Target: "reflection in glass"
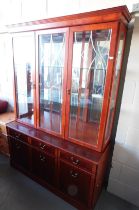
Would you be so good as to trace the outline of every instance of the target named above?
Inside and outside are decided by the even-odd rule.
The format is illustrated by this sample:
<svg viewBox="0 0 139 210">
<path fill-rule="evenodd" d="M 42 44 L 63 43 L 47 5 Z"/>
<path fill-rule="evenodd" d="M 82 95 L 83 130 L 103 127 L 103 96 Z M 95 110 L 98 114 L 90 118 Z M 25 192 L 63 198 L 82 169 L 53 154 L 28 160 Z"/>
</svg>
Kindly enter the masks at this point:
<svg viewBox="0 0 139 210">
<path fill-rule="evenodd" d="M 33 100 L 34 102 L 33 89 L 33 81 L 34 61 L 34 36 L 32 35 L 28 35 L 24 36 L 17 36 L 13 38 L 14 56 L 14 64 L 16 76 L 16 84 L 17 110 L 17 117 L 24 122 L 32 124 L 34 124 L 34 107 Z"/>
<path fill-rule="evenodd" d="M 105 143 L 107 142 L 110 136 L 112 123 L 113 121 L 114 112 L 116 96 L 118 84 L 119 79 L 120 75 L 121 62 L 122 58 L 123 49 L 124 39 L 124 33 L 121 33 L 120 39 L 119 42 L 118 52 L 116 60 L 116 65 L 115 72 L 113 80 L 114 80 L 113 83 L 111 94 L 110 103 L 109 109 L 107 122 L 105 134 Z"/>
<path fill-rule="evenodd" d="M 62 97 L 63 75 L 64 64 L 65 46 L 65 34 L 63 33 L 57 33 L 53 34 L 47 34 L 39 35 L 39 61 L 40 83 L 40 127 L 44 128 L 50 131 L 53 131 L 59 133 L 61 132 L 61 115 L 62 103 L 63 95 Z"/>
<path fill-rule="evenodd" d="M 109 52 L 110 44 L 111 30 L 98 30 L 94 31 L 74 32 L 73 54 L 72 73 L 71 97 L 70 102 L 70 118 L 69 133 L 69 137 L 83 141 L 92 144 L 97 144 L 97 137 L 102 106 L 105 81 Z"/>
</svg>

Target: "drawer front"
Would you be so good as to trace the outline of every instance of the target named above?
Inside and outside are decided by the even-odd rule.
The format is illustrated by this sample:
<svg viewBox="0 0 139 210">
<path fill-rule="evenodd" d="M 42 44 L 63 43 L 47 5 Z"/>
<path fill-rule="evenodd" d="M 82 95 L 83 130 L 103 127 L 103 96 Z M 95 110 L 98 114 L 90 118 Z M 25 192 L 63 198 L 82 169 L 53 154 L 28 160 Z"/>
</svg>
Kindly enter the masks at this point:
<svg viewBox="0 0 139 210">
<path fill-rule="evenodd" d="M 9 139 L 10 149 L 10 153 L 12 161 L 13 161 L 21 167 L 28 170 L 29 168 L 29 147 L 25 144 L 19 141 L 12 138 L 8 137 Z"/>
<path fill-rule="evenodd" d="M 60 159 L 65 161 L 71 164 L 73 164 L 73 165 L 83 169 L 87 171 L 93 173 L 91 172 L 95 173 L 96 171 L 96 165 L 90 162 L 76 156 L 69 153 L 63 152 L 64 151 L 60 152 Z"/>
<path fill-rule="evenodd" d="M 61 162 L 60 163 L 60 190 L 66 194 L 71 197 L 75 200 L 83 204 L 88 206 L 89 200 L 89 196 L 92 185 L 91 187 L 91 175 L 87 174 L 88 173 L 83 172 L 79 169 L 75 169 L 75 167 L 73 167 L 65 163 Z"/>
<path fill-rule="evenodd" d="M 51 155 L 55 155 L 55 148 L 53 146 L 47 145 L 47 144 L 35 139 L 31 139 L 31 144 L 37 148 L 37 149 L 41 149 L 40 150 L 45 152 Z"/>
<path fill-rule="evenodd" d="M 12 136 L 12 137 L 24 142 L 28 142 L 28 137 L 26 135 L 14 130 L 10 129 L 8 129 L 8 135 Z"/>
</svg>

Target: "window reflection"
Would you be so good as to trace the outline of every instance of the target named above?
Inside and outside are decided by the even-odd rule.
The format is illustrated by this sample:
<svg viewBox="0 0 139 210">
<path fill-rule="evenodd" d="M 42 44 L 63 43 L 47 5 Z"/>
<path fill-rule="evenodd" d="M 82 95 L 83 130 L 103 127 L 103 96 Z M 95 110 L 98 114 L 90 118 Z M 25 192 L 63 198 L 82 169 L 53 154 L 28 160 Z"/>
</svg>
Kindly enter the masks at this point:
<svg viewBox="0 0 139 210">
<path fill-rule="evenodd" d="M 17 93 L 16 91 L 17 99 L 17 111 L 18 115 L 17 117 L 24 122 L 32 124 L 34 124 L 34 107 L 33 100 L 34 102 L 33 95 L 33 81 L 34 61 L 34 36 L 32 35 L 27 35 L 23 36 L 18 36 L 13 38 L 14 56 L 14 64 L 16 75 L 16 87 Z"/>
<path fill-rule="evenodd" d="M 105 143 L 109 140 L 110 136 L 111 130 L 114 114 L 114 110 L 115 106 L 116 96 L 118 85 L 120 83 L 118 83 L 120 75 L 120 71 L 122 58 L 124 43 L 124 33 L 122 32 L 120 36 L 119 44 L 118 49 L 118 51 L 116 59 L 116 65 L 115 72 L 113 80 L 114 80 L 113 82 L 111 94 L 109 110 L 108 115 L 106 127 L 105 134 Z"/>
</svg>

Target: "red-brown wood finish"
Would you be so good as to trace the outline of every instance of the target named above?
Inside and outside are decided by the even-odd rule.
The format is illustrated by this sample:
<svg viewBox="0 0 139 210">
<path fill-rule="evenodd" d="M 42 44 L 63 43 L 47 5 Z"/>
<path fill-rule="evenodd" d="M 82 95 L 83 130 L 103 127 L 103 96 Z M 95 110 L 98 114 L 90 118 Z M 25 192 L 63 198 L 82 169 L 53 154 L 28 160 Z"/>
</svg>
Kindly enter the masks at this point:
<svg viewBox="0 0 139 210">
<path fill-rule="evenodd" d="M 65 138 L 84 146 L 94 149 L 98 151 L 101 151 L 102 149 L 103 140 L 104 136 L 106 119 L 107 119 L 107 114 L 109 99 L 110 90 L 111 86 L 111 80 L 112 80 L 115 57 L 115 51 L 118 34 L 118 29 L 119 23 L 113 22 L 115 23 L 99 24 L 88 25 L 75 27 L 70 28 L 70 33 L 69 46 L 72 46 L 73 44 L 73 32 L 83 31 L 96 30 L 100 30 L 111 29 L 112 31 L 110 48 L 109 57 L 110 57 L 114 58 L 112 60 L 108 59 L 107 75 L 106 77 L 104 94 L 103 99 L 102 113 L 101 116 L 99 129 L 98 134 L 98 139 L 97 136 L 97 127 L 96 129 L 96 133 L 93 134 L 94 130 L 91 134 L 93 136 L 91 137 L 96 139 L 96 145 L 90 145 L 89 143 L 78 141 L 75 139 L 69 137 L 69 123 L 70 103 L 70 94 L 67 93 L 67 103 L 68 105 L 66 109 L 66 116 L 68 116 L 66 119 L 66 125 L 65 134 Z M 68 74 L 67 89 L 70 90 L 71 90 L 71 86 L 72 64 L 72 59 L 73 55 L 72 52 L 72 48 L 69 49 L 68 69 Z M 89 133 L 88 133 L 85 135 L 89 137 Z"/>
<path fill-rule="evenodd" d="M 91 24 L 100 23 L 104 23 L 116 21 L 122 21 L 126 26 L 131 19 L 131 16 L 126 6 L 120 6 L 118 7 L 107 9 L 105 9 L 97 11 L 82 13 L 78 14 L 65 16 L 61 17 L 52 18 L 40 20 L 28 22 L 16 24 L 7 25 L 7 31 L 12 32 L 31 31 L 43 29 L 47 29 L 56 28 L 73 26 Z"/>
<path fill-rule="evenodd" d="M 52 135 L 63 137 L 64 139 L 65 125 L 65 119 L 66 101 L 66 90 L 67 73 L 67 69 L 68 53 L 67 48 L 68 50 L 68 43 L 69 33 L 69 29 L 67 28 L 58 28 L 60 29 L 55 29 L 43 31 L 40 31 L 36 33 L 36 67 L 37 71 L 36 75 L 37 87 L 37 128 L 38 128 L 43 131 L 47 131 L 47 133 L 54 134 Z M 40 96 L 40 88 L 39 90 L 40 85 L 39 70 L 38 71 L 39 67 L 38 58 L 39 57 L 38 50 L 39 52 L 38 45 L 38 36 L 44 34 L 54 34 L 57 33 L 65 33 L 65 58 L 64 63 L 63 80 L 63 84 L 61 92 L 62 92 L 63 98 L 62 107 L 62 111 L 61 116 L 62 114 L 61 129 L 61 133 L 59 133 L 45 129 L 40 127 L 40 102 L 39 104 Z"/>
<path fill-rule="evenodd" d="M 120 24 L 122 23 L 126 26 L 130 18 L 130 16 L 125 6 L 116 8 L 104 10 L 96 12 L 91 12 L 83 14 L 73 15 L 45 20 L 40 21 L 36 22 L 31 22 L 24 24 L 19 24 L 10 26 L 6 26 L 12 30 L 13 28 L 12 36 L 17 36 L 17 33 L 13 33 L 15 29 L 19 36 L 27 33 L 20 33 L 24 31 L 24 26 L 30 26 L 30 31 L 34 31 L 36 39 L 35 45 L 36 57 L 35 61 L 36 65 L 34 75 L 34 123 L 34 127 L 38 129 L 59 137 L 75 142 L 81 145 L 92 149 L 100 152 L 104 149 L 103 145 L 106 125 L 108 114 L 110 98 L 111 93 L 111 89 L 113 82 L 113 75 L 115 67 L 116 60 L 116 56 L 118 41 L 118 36 Z M 70 103 L 70 99 L 72 71 L 72 66 L 73 48 L 72 50 L 73 42 L 73 33 L 75 32 L 91 30 L 104 30 L 108 29 L 112 30 L 110 45 L 110 49 L 108 61 L 106 78 L 104 90 L 102 109 L 100 123 L 95 123 L 93 132 L 92 128 L 88 123 L 88 129 L 86 129 L 86 133 L 84 134 L 86 139 L 81 141 L 77 138 L 69 137 L 69 125 Z M 57 33 L 61 32 L 66 33 L 65 47 L 66 49 L 65 54 L 63 82 L 62 93 L 63 97 L 62 108 L 62 112 L 61 133 L 56 133 L 58 132 L 48 130 L 40 127 L 40 99 L 39 95 L 40 93 L 39 86 L 40 78 L 38 68 L 38 35 L 42 34 Z M 79 103 L 79 97 L 81 94 L 81 84 L 82 80 L 80 75 L 80 80 L 78 101 Z M 87 120 L 87 115 L 88 111 L 86 105 L 83 115 Z M 15 93 L 15 100 L 16 105 L 15 111 L 18 112 L 18 107 Z M 78 106 L 78 111 L 77 118 L 80 113 L 80 109 Z M 82 124 L 87 126 L 86 119 Z M 88 90 L 85 92 L 86 96 L 86 101 L 88 93 Z M 55 117 L 55 127 L 58 122 Z M 45 26 L 40 29 L 42 22 Z M 73 24 L 73 18 L 77 18 L 76 19 Z M 32 30 L 33 24 L 36 28 Z M 71 122 L 71 125 L 74 126 L 74 122 Z M 40 30 L 45 28 L 48 30 Z M 81 68 L 83 64 L 81 60 Z M 76 124 L 79 124 L 78 119 Z M 75 129 L 73 126 L 73 133 Z M 88 81 L 86 85 L 89 83 L 89 78 Z M 16 85 L 15 87 L 15 91 L 16 93 Z M 20 122 L 20 119 L 16 120 Z M 26 124 L 25 122 L 22 123 Z M 84 46 L 81 47 L 84 48 Z"/>
<path fill-rule="evenodd" d="M 109 150 L 109 145 L 103 153 L 100 153 L 73 143 L 64 140 L 45 133 L 46 132 L 38 131 L 34 128 L 31 128 L 18 122 L 7 123 L 8 140 L 9 142 L 10 153 L 10 157 L 11 165 L 29 176 L 35 180 L 73 205 L 78 209 L 91 210 L 94 205 L 95 194 L 93 193 L 95 188 L 98 189 L 98 181 L 99 183 L 99 193 L 101 190 L 107 161 Z M 102 176 L 100 171 L 103 171 Z"/>
<path fill-rule="evenodd" d="M 7 30 L 13 37 L 25 35 L 31 32 L 34 36 L 35 66 L 33 75 L 34 95 L 34 126 L 22 122 L 18 117 L 15 121 L 7 125 L 11 165 L 18 169 L 70 203 L 80 210 L 90 210 L 94 207 L 102 188 L 104 177 L 109 155 L 110 145 L 110 137 L 113 125 L 120 78 L 120 73 L 116 85 L 116 92 L 114 100 L 114 109 L 112 114 L 109 135 L 106 140 L 105 137 L 107 123 L 109 116 L 110 104 L 114 82 L 114 77 L 116 66 L 116 61 L 118 53 L 118 48 L 120 40 L 120 34 L 124 32 L 124 46 L 125 44 L 126 34 L 128 22 L 130 21 L 131 17 L 126 6 L 122 6 L 113 8 L 79 14 L 41 20 L 18 24 L 8 25 Z M 86 129 L 85 136 L 85 140 L 80 141 L 78 137 L 72 138 L 69 134 L 70 98 L 72 79 L 73 42 L 73 32 L 96 31 L 104 30 L 108 29 L 112 30 L 110 42 L 110 46 L 103 96 L 102 108 L 99 123 L 94 123 L 94 131 Z M 40 127 L 40 87 L 39 60 L 38 62 L 39 54 L 38 37 L 42 34 L 59 33 L 66 33 L 65 46 L 65 53 L 63 79 L 62 96 L 63 94 L 62 109 L 61 133 L 59 133 L 45 129 Z M 18 116 L 18 107 L 17 100 L 16 73 L 14 70 L 14 94 L 15 110 L 16 116 Z M 90 90 L 88 87 L 91 83 L 91 76 L 94 78 L 93 72 L 89 73 L 85 87 L 85 100 L 88 100 Z M 88 124 L 88 117 L 89 109 L 87 103 L 83 112 L 83 124 Z M 79 85 L 78 105 L 80 100 L 82 79 L 80 76 Z M 77 126 L 79 123 L 79 116 L 81 111 L 80 106 L 77 106 Z M 89 49 L 90 61 L 95 54 L 89 46 Z M 122 54 L 122 58 L 120 64 L 120 72 L 121 73 L 124 50 L 123 47 Z M 85 46 L 85 36 L 82 43 L 82 51 Z M 72 132 L 76 132 L 74 125 L 71 121 L 72 128 Z M 83 66 L 83 56 L 80 63 L 80 70 Z M 55 119 L 55 126 L 59 123 Z M 13 58 L 13 68 L 14 66 L 14 56 Z M 81 75 L 84 73 L 81 69 Z M 13 48 L 14 55 L 14 45 Z"/>
</svg>

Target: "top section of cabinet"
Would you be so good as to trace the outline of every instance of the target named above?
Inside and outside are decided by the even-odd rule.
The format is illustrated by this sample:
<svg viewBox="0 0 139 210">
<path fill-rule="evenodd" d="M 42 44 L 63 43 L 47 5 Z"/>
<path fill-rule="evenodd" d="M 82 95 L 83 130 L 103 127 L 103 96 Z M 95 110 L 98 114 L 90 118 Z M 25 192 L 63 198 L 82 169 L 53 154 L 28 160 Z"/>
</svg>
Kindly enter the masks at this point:
<svg viewBox="0 0 139 210">
<path fill-rule="evenodd" d="M 90 24 L 105 23 L 109 22 L 120 21 L 127 25 L 130 20 L 131 20 L 131 16 L 126 6 L 120 6 L 118 7 L 117 7 L 106 9 L 95 11 L 77 14 L 59 17 L 52 18 L 39 20 L 21 23 L 17 24 L 7 25 L 7 30 L 10 32 L 28 31 L 30 30 L 31 31 L 46 29 L 62 27 L 67 27 L 81 25 Z"/>
<path fill-rule="evenodd" d="M 98 151 L 103 151 L 110 139 L 115 109 L 122 63 L 126 33 L 126 28 L 130 19 L 130 15 L 126 7 L 120 7 L 111 9 L 63 17 L 56 18 L 9 26 L 8 27 L 12 37 L 15 93 L 15 104 L 16 120 L 28 126 L 32 126 L 48 133 Z"/>
</svg>

